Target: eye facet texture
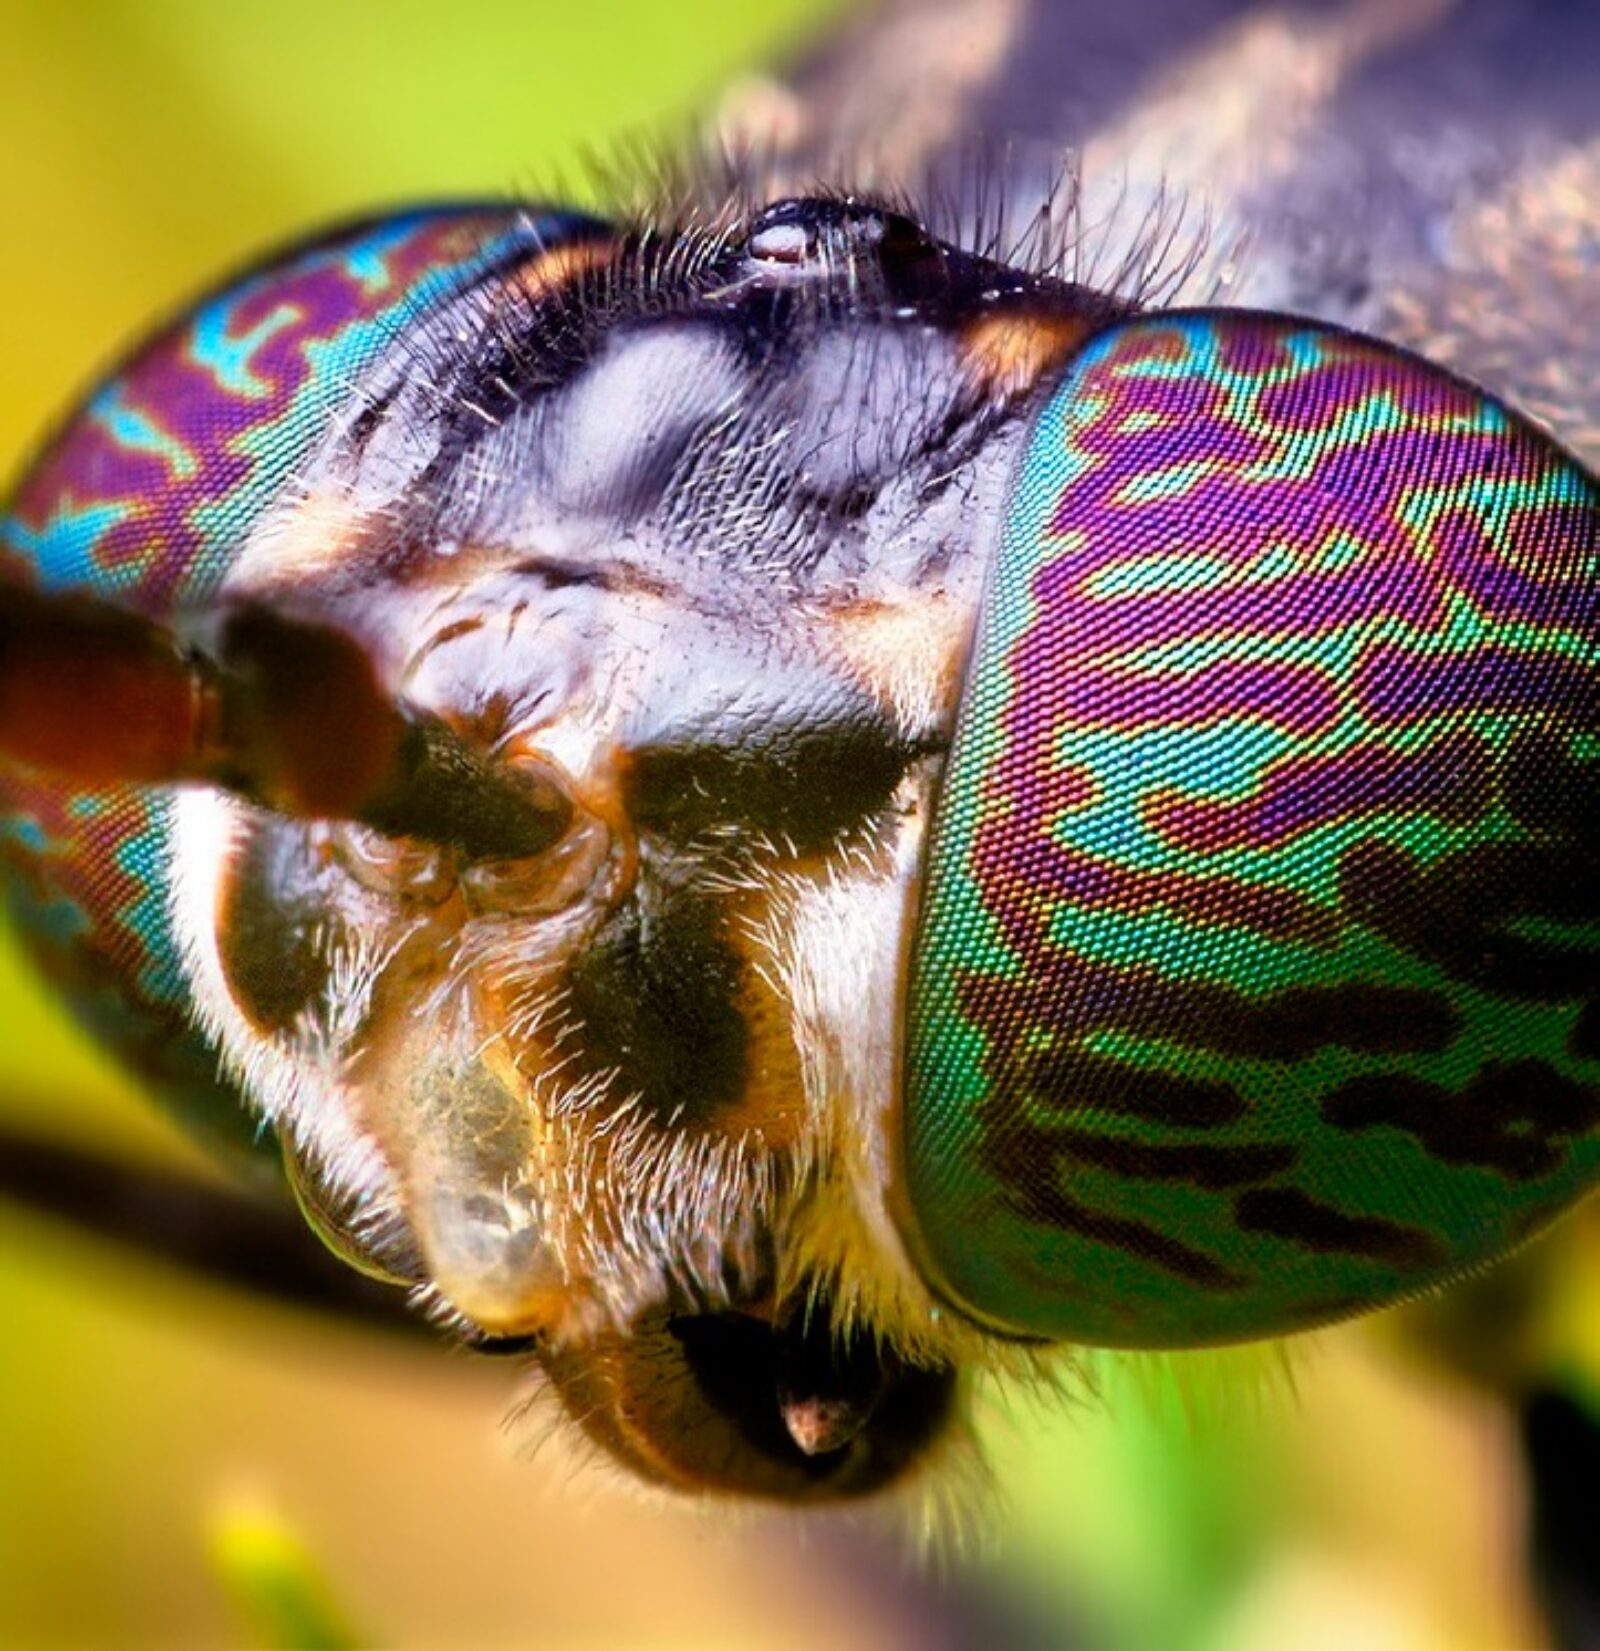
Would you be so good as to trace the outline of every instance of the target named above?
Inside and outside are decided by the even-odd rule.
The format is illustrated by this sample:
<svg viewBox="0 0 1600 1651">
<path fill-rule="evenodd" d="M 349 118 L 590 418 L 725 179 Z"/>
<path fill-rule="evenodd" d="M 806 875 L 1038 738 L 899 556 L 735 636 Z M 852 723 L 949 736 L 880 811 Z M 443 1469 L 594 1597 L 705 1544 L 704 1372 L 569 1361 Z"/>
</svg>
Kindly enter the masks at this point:
<svg viewBox="0 0 1600 1651">
<path fill-rule="evenodd" d="M 43 589 L 85 589 L 164 620 L 215 592 L 250 532 L 336 418 L 361 409 L 360 376 L 437 305 L 536 254 L 591 222 L 573 215 L 532 213 L 498 202 L 419 210 L 357 224 L 290 251 L 203 301 L 140 349 L 79 408 L 23 479 L 0 518 L 0 578 Z M 125 787 L 83 791 L 12 771 L 0 783 L 0 844 L 13 874 L 5 880 L 14 915 L 34 955 L 82 1019 L 121 1051 L 174 1105 L 216 1126 L 253 1129 L 237 1105 L 220 1103 L 214 1058 L 193 1030 L 167 909 L 168 801 L 165 792 Z"/>
<path fill-rule="evenodd" d="M 1504 1252 L 1586 1191 L 1600 1169 L 1600 498 L 1595 479 L 1499 402 L 1404 352 L 1318 324 L 1249 313 L 1199 312 L 1146 318 L 1107 330 L 1076 359 L 1032 429 L 983 605 L 933 829 L 907 1003 L 903 1187 L 913 1247 L 943 1293 L 980 1319 L 1023 1335 L 1132 1346 L 1198 1345 L 1304 1329 L 1417 1291 Z"/>
</svg>

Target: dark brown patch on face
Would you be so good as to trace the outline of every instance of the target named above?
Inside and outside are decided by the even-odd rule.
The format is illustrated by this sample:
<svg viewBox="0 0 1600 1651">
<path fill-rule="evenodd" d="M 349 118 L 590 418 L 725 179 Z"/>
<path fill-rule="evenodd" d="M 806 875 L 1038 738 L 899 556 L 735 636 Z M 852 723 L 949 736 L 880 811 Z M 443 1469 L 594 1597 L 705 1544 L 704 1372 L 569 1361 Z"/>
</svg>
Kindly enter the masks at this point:
<svg viewBox="0 0 1600 1651">
<path fill-rule="evenodd" d="M 216 917 L 220 962 L 232 997 L 255 1029 L 267 1036 L 288 1028 L 323 993 L 329 976 L 328 907 L 317 891 L 319 868 L 310 852 L 302 829 L 276 821 L 252 829 L 227 868 Z"/>
<path fill-rule="evenodd" d="M 792 845 L 800 853 L 824 849 L 886 807 L 911 755 L 875 709 L 863 703 L 854 713 L 787 725 L 759 720 L 732 729 L 704 731 L 704 738 L 640 748 L 633 754 L 627 784 L 627 805 L 639 829 L 680 845 L 722 827 Z"/>
<path fill-rule="evenodd" d="M 1258 1188 L 1241 1194 L 1234 1203 L 1235 1220 L 1242 1230 L 1281 1238 L 1318 1253 L 1351 1255 L 1384 1263 L 1401 1270 L 1420 1270 L 1439 1265 L 1445 1257 L 1435 1238 L 1422 1229 L 1374 1217 L 1352 1216 L 1295 1188 Z"/>
<path fill-rule="evenodd" d="M 1459 1092 L 1404 1074 L 1363 1076 L 1340 1085 L 1322 1102 L 1322 1117 L 1333 1127 L 1352 1132 L 1387 1124 L 1411 1134 L 1428 1154 L 1446 1163 L 1490 1168 L 1514 1180 L 1538 1179 L 1557 1169 L 1566 1158 L 1573 1138 L 1600 1123 L 1600 1089 L 1575 1083 L 1540 1060 L 1488 1064 Z"/>
<path fill-rule="evenodd" d="M 709 1121 L 721 1109 L 738 1104 L 746 1091 L 749 1034 L 738 1003 L 743 985 L 743 963 L 724 935 L 724 917 L 717 902 L 680 891 L 663 891 L 644 882 L 575 964 L 570 979 L 573 1013 L 582 1023 L 583 1061 L 590 1073 L 615 1069 L 617 1095 L 639 1094 L 643 1107 L 660 1123 Z"/>
</svg>

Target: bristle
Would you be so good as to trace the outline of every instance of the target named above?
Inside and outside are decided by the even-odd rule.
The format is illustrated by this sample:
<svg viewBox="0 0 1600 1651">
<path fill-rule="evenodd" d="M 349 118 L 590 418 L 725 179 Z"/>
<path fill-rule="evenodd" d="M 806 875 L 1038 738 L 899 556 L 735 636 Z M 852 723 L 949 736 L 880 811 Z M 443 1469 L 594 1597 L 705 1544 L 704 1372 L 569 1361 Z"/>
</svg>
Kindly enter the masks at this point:
<svg viewBox="0 0 1600 1651">
<path fill-rule="evenodd" d="M 1208 297 L 1190 290 L 1198 274 L 1216 264 L 1208 215 L 1179 191 L 1162 191 L 1140 208 L 1120 193 L 1112 210 L 1092 219 L 1085 216 L 1085 189 L 1080 157 L 1068 152 L 1039 158 L 1031 167 L 1020 166 L 1015 146 L 974 139 L 941 157 L 938 169 L 923 176 L 900 176 L 869 152 L 838 157 L 801 176 L 774 148 L 729 139 L 712 131 L 686 143 L 628 138 L 584 155 L 582 196 L 627 229 L 647 239 L 653 253 L 643 264 L 667 290 L 692 277 L 696 266 L 714 260 L 751 216 L 773 200 L 800 194 L 854 202 L 911 217 L 938 239 L 1032 275 L 1084 285 L 1144 308 Z"/>
</svg>

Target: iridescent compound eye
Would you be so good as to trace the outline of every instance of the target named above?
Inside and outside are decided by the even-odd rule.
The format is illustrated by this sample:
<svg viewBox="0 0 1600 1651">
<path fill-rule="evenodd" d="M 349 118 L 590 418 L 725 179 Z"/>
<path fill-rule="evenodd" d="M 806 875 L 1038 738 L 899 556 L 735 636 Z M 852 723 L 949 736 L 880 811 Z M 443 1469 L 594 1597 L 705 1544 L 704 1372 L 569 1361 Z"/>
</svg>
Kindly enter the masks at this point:
<svg viewBox="0 0 1600 1651">
<path fill-rule="evenodd" d="M 1077 358 L 1038 416 L 1008 502 L 1003 546 L 983 603 L 933 830 L 906 1009 L 903 1204 L 914 1249 L 940 1291 L 976 1318 L 1021 1335 L 1143 1347 L 1218 1343 L 1312 1326 L 1419 1291 L 1505 1252 L 1589 1189 L 1600 1160 L 1600 487 L 1570 457 L 1498 401 L 1404 352 L 1311 322 L 1220 311 L 1150 317 L 1110 328 Z"/>
</svg>

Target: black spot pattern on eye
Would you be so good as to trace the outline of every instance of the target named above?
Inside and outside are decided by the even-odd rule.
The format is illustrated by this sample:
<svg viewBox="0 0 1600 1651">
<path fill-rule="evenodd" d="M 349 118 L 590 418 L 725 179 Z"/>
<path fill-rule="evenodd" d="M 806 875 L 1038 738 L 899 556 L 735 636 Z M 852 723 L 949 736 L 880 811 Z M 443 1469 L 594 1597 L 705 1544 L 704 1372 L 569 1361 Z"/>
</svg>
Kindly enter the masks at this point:
<svg viewBox="0 0 1600 1651">
<path fill-rule="evenodd" d="M 998 1084 L 1029 1028 L 1055 1023 L 1064 1037 L 1112 1027 L 1142 1038 L 1168 1040 L 1219 1054 L 1263 1060 L 1296 1061 L 1327 1047 L 1375 1053 L 1425 1053 L 1445 1049 L 1460 1030 L 1460 1016 L 1441 995 L 1423 989 L 1358 983 L 1331 987 L 1295 987 L 1257 996 L 1215 982 L 1175 980 L 1144 967 L 1116 967 L 1063 954 L 1051 960 L 1052 973 L 1042 988 L 1026 982 L 978 975 L 960 984 L 963 1012 L 992 1035 L 988 1066 Z M 1073 1004 L 1074 1023 L 1063 1026 L 1062 1003 Z"/>
<path fill-rule="evenodd" d="M 1600 1059 L 1600 996 L 1588 1002 L 1575 1023 L 1569 1042 L 1569 1053 L 1578 1058 Z"/>
<path fill-rule="evenodd" d="M 1059 1175 L 1040 1171 L 1060 1166 L 1050 1132 L 1020 1126 L 1002 1137 L 985 1138 L 984 1163 L 1002 1189 L 1003 1203 L 1029 1223 L 1075 1234 L 1147 1262 L 1165 1272 L 1205 1289 L 1223 1291 L 1242 1288 L 1248 1280 L 1212 1257 L 1144 1221 L 1095 1209 L 1063 1192 Z"/>
<path fill-rule="evenodd" d="M 1335 1128 L 1353 1132 L 1379 1125 L 1390 1125 L 1411 1134 L 1429 1154 L 1447 1163 L 1483 1167 L 1519 1181 L 1547 1175 L 1564 1161 L 1573 1138 L 1600 1123 L 1600 1093 L 1563 1077 L 1545 1062 L 1530 1059 L 1486 1065 L 1459 1093 L 1405 1074 L 1368 1075 L 1339 1085 L 1322 1103 L 1322 1117 Z"/>
<path fill-rule="evenodd" d="M 1053 1155 L 1124 1177 L 1188 1184 L 1211 1190 L 1262 1182 L 1293 1167 L 1299 1155 L 1294 1146 L 1284 1143 L 1223 1145 L 1200 1142 L 1152 1143 L 1096 1134 L 1092 1131 L 1058 1126 L 1045 1132 Z"/>
<path fill-rule="evenodd" d="M 1517 821 L 1531 831 L 1584 845 L 1591 854 L 1600 849 L 1600 810 L 1595 809 L 1595 764 L 1572 755 L 1567 743 L 1551 731 L 1531 731 L 1513 743 L 1506 757 L 1504 786 L 1507 809 Z"/>
<path fill-rule="evenodd" d="M 1368 840 L 1346 854 L 1340 866 L 1340 894 L 1351 916 L 1394 944 L 1443 968 L 1450 976 L 1494 994 L 1524 1001 L 1561 1002 L 1600 991 L 1600 949 L 1582 939 L 1563 944 L 1517 932 L 1518 921 L 1542 920 L 1568 926 L 1573 933 L 1600 918 L 1600 855 L 1585 847 L 1537 842 L 1495 842 L 1450 853 L 1425 868 L 1398 846 Z"/>
<path fill-rule="evenodd" d="M 748 1076 L 748 1031 L 738 1002 L 743 980 L 743 962 L 724 936 L 722 918 L 714 902 L 682 892 L 658 890 L 644 883 L 636 898 L 623 907 L 575 966 L 570 980 L 573 1012 L 582 1025 L 582 1061 L 589 1073 L 615 1072 L 617 1097 L 636 1094 L 647 1113 L 660 1123 L 704 1123 L 743 1097 Z"/>
<path fill-rule="evenodd" d="M 1151 1069 L 1140 1069 L 1072 1047 L 1045 1050 L 1022 1059 L 1024 1074 L 1022 1081 L 1029 1100 L 1056 1111 L 1070 1114 L 1092 1098 L 1094 1109 L 1165 1125 L 1188 1128 L 1214 1128 L 1242 1120 L 1248 1109 L 1244 1100 L 1232 1085 Z"/>
<path fill-rule="evenodd" d="M 1354 1216 L 1318 1200 L 1298 1188 L 1257 1188 L 1239 1195 L 1234 1206 L 1236 1222 L 1245 1231 L 1278 1237 L 1319 1253 L 1351 1255 L 1384 1263 L 1401 1270 L 1415 1270 L 1439 1264 L 1444 1258 L 1439 1242 L 1423 1229 L 1376 1217 Z"/>
</svg>

